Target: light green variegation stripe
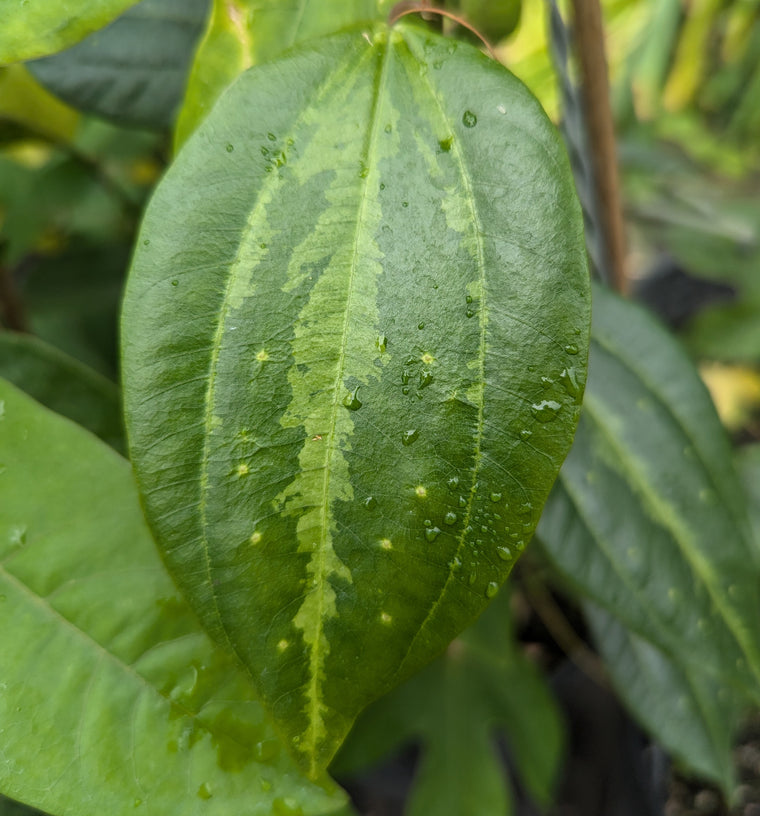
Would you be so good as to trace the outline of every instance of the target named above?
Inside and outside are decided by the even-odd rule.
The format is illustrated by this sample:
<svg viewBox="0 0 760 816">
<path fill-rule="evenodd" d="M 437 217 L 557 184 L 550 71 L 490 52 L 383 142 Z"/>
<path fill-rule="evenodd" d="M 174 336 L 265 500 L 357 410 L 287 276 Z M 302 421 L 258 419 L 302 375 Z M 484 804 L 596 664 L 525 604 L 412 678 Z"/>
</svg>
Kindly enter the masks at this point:
<svg viewBox="0 0 760 816">
<path fill-rule="evenodd" d="M 156 537 L 175 576 L 216 638 L 229 641 L 246 666 L 289 747 L 311 775 L 327 765 L 361 707 L 440 652 L 488 604 L 526 544 L 575 428 L 583 386 L 589 313 L 581 217 L 558 136 L 534 100 L 504 69 L 473 50 L 408 25 L 380 26 L 324 39 L 247 72 L 232 85 L 181 152 L 149 206 L 125 297 L 124 329 L 126 404 L 133 461 Z M 554 407 L 551 416 L 535 417 L 544 400 Z M 560 378 L 573 370 L 572 389 Z"/>
</svg>

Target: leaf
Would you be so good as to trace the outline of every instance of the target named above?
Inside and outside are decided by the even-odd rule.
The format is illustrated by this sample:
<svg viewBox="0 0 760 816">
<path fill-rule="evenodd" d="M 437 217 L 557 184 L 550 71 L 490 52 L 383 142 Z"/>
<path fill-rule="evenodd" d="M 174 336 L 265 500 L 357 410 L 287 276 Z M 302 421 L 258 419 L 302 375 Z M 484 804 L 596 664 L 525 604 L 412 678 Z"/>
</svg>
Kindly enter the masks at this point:
<svg viewBox="0 0 760 816">
<path fill-rule="evenodd" d="M 738 451 L 735 459 L 737 470 L 739 474 L 747 497 L 755 549 L 760 549 L 760 442 L 742 446 Z"/>
<path fill-rule="evenodd" d="M 74 107 L 128 124 L 160 129 L 170 126 L 182 98 L 195 45 L 202 31 L 209 9 L 209 0 L 142 0 L 110 24 L 63 52 L 29 63 L 28 67 L 37 79 L 51 91 Z"/>
<path fill-rule="evenodd" d="M 507 593 L 502 592 L 478 622 L 449 646 L 447 653 L 418 675 L 371 706 L 360 717 L 337 758 L 333 771 L 339 776 L 357 772 L 357 758 L 375 764 L 385 753 L 411 741 L 422 741 L 423 756 L 408 807 L 408 816 L 419 814 L 489 816 L 512 813 L 506 769 L 494 742 L 497 735 L 506 736 L 521 781 L 540 805 L 550 805 L 562 755 L 563 729 L 556 703 L 537 668 L 522 656 L 512 635 Z"/>
<path fill-rule="evenodd" d="M 116 385 L 95 371 L 33 336 L 1 331 L 0 336 L 0 377 L 6 379 L 55 412 L 63 415 L 83 426 L 120 452 L 124 449 L 119 389 Z"/>
<path fill-rule="evenodd" d="M 214 637 L 233 648 L 250 671 L 283 734 L 312 773 L 327 764 L 360 709 L 425 664 L 481 612 L 527 542 L 573 435 L 584 383 L 589 299 L 580 214 L 558 135 L 532 97 L 506 70 L 477 51 L 403 25 L 390 32 L 382 26 L 367 40 L 360 31 L 329 38 L 248 72 L 230 88 L 167 173 L 146 214 L 125 295 L 123 329 L 125 401 L 132 456 L 149 518 L 167 563 Z"/>
<path fill-rule="evenodd" d="M 634 634 L 609 613 L 588 602 L 584 606 L 596 644 L 605 660 L 607 670 L 619 696 L 640 723 L 679 763 L 698 775 L 719 785 L 728 800 L 735 787 L 735 775 L 732 754 L 733 738 L 744 708 L 738 697 L 720 688 L 713 678 L 673 660 L 649 641 Z"/>
<path fill-rule="evenodd" d="M 213 0 L 212 12 L 189 77 L 185 98 L 176 126 L 174 147 L 178 149 L 206 116 L 221 93 L 248 67 L 273 59 L 294 45 L 308 39 L 338 31 L 350 25 L 381 18 L 377 0 Z"/>
<path fill-rule="evenodd" d="M 0 789 L 6 795 L 55 814 L 164 816 L 192 813 L 216 814 L 329 813 L 342 806 L 344 795 L 319 788 L 301 777 L 277 742 L 242 670 L 208 640 L 165 572 L 143 521 L 128 463 L 82 429 L 48 411 L 8 384 L 0 381 L 0 457 L 0 597 L 4 621 L 0 664 L 2 749 Z"/>
<path fill-rule="evenodd" d="M 93 31 L 104 26 L 136 2 L 136 0 L 68 0 L 64 3 L 56 2 L 33 2 L 29 0 L 0 0 L 0 18 L 3 22 L 0 32 L 0 65 L 36 58 L 59 51 L 77 42 Z"/>
<path fill-rule="evenodd" d="M 688 358 L 668 334 L 645 312 L 598 287 L 595 294 L 589 381 L 576 439 L 539 525 L 539 537 L 552 563 L 571 587 L 619 619 L 630 631 L 666 654 L 678 672 L 717 686 L 719 695 L 732 695 L 741 701 L 760 700 L 760 600 L 757 593 L 758 549 L 750 539 L 745 504 L 732 466 L 730 446 L 705 389 Z M 724 767 L 714 767 L 712 778 L 725 779 Z M 689 755 L 689 745 L 682 744 L 680 754 Z M 703 720 L 702 727 L 709 731 L 712 724 Z"/>
</svg>

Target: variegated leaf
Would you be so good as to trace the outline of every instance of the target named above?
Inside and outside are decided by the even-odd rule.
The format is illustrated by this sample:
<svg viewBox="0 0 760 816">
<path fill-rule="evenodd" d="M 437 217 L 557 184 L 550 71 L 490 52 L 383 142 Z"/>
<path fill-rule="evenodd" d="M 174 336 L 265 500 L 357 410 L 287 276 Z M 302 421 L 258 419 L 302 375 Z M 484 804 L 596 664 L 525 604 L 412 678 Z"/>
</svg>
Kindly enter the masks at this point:
<svg viewBox="0 0 760 816">
<path fill-rule="evenodd" d="M 475 50 L 407 25 L 336 35 L 247 72 L 228 90 L 169 170 L 146 214 L 129 280 L 123 314 L 125 397 L 131 450 L 149 519 L 171 570 L 211 632 L 241 657 L 291 745 L 312 773 L 327 764 L 361 707 L 430 660 L 484 609 L 532 535 L 540 510 L 573 438 L 585 379 L 590 303 L 580 212 L 558 135 L 530 94 L 507 70 Z"/>
</svg>

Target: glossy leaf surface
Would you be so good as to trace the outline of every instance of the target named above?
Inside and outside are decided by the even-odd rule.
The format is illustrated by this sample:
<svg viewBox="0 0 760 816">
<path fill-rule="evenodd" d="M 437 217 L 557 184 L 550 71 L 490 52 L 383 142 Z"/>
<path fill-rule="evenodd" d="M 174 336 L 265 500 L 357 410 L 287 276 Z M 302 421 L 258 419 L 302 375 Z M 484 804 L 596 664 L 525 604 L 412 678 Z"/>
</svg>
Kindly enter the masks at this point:
<svg viewBox="0 0 760 816">
<path fill-rule="evenodd" d="M 576 439 L 539 525 L 539 535 L 547 553 L 567 583 L 619 619 L 632 632 L 669 656 L 675 671 L 714 687 L 718 695 L 758 700 L 760 696 L 760 597 L 758 593 L 758 548 L 751 538 L 743 495 L 732 466 L 730 446 L 707 393 L 690 361 L 672 338 L 647 313 L 600 288 L 595 291 L 589 383 Z M 725 779 L 725 768 L 715 767 L 712 778 Z"/>
<path fill-rule="evenodd" d="M 702 778 L 710 780 L 720 786 L 726 798 L 731 797 L 735 784 L 735 774 L 732 754 L 735 732 L 745 707 L 740 696 L 720 687 L 714 678 L 672 659 L 649 641 L 637 635 L 600 607 L 586 602 L 584 606 L 596 645 L 605 661 L 607 671 L 621 699 L 638 721 L 681 765 Z"/>
<path fill-rule="evenodd" d="M 210 0 L 143 0 L 120 16 L 115 21 L 63 52 L 29 63 L 29 69 L 48 89 L 76 108 L 128 124 L 160 129 L 170 125 L 182 99 L 195 46 L 205 24 Z"/>
<path fill-rule="evenodd" d="M 80 427 L 52 413 L 6 383 L 0 382 L 0 597 L 3 618 L 0 657 L 1 792 L 58 816 L 209 814 L 333 813 L 343 805 L 342 793 L 329 794 L 304 779 L 278 743 L 244 673 L 207 638 L 165 571 L 143 520 L 128 463 Z"/>
<path fill-rule="evenodd" d="M 557 134 L 529 93 L 502 67 L 471 48 L 405 26 L 374 31 L 374 45 L 360 31 L 331 38 L 246 73 L 224 96 L 170 169 L 148 209 L 127 288 L 123 317 L 125 399 L 131 449 L 149 518 L 171 570 L 210 631 L 246 663 L 278 724 L 311 772 L 326 765 L 360 709 L 431 659 L 486 606 L 531 536 L 543 503 L 573 437 L 584 383 L 589 299 L 579 210 Z"/>
<path fill-rule="evenodd" d="M 34 336 L 3 331 L 0 335 L 0 377 L 9 381 L 52 410 L 69 418 L 86 428 L 120 452 L 124 449 L 122 425 L 120 392 L 115 384 L 97 372 Z"/>
<path fill-rule="evenodd" d="M 77 42 L 90 33 L 104 26 L 136 2 L 136 0 L 68 0 L 64 2 L 37 2 L 33 0 L 0 0 L 0 65 L 39 57 L 59 51 Z"/>
<path fill-rule="evenodd" d="M 561 760 L 564 739 L 562 723 L 553 697 L 537 668 L 522 655 L 513 636 L 508 595 L 503 591 L 476 624 L 451 643 L 445 655 L 400 687 L 371 706 L 359 719 L 332 767 L 338 778 L 354 774 L 374 765 L 407 743 L 421 743 L 422 755 L 406 813 L 410 816 L 435 815 L 502 816 L 513 813 L 508 774 L 496 739 L 505 740 L 521 784 L 538 803 L 545 806 L 551 802 Z"/>
<path fill-rule="evenodd" d="M 333 33 L 357 22 L 374 20 L 379 17 L 378 0 L 214 0 L 206 31 L 195 58 L 175 133 L 175 149 L 181 145 L 206 116 L 221 93 L 248 67 L 273 59 L 294 45 L 310 38 Z"/>
</svg>

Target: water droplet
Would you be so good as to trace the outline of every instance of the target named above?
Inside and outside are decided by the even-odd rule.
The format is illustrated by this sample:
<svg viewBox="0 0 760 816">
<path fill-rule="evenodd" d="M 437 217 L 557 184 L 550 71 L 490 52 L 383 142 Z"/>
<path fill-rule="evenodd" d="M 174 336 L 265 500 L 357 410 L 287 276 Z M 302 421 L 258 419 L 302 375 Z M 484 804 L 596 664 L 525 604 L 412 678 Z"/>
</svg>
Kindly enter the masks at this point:
<svg viewBox="0 0 760 816">
<path fill-rule="evenodd" d="M 429 519 L 425 519 L 424 522 L 423 522 L 426 527 L 433 527 L 432 520 Z"/>
<path fill-rule="evenodd" d="M 363 162 L 360 163 L 360 168 L 359 177 L 362 178 L 366 178 L 369 174 L 369 169 L 367 165 Z"/>
<path fill-rule="evenodd" d="M 430 527 L 426 529 L 425 534 L 425 538 L 430 542 L 434 541 L 442 531 L 435 525 L 434 527 Z"/>
<path fill-rule="evenodd" d="M 553 400 L 542 400 L 541 402 L 535 403 L 531 406 L 531 410 L 535 418 L 542 423 L 553 421 L 561 409 L 561 404 Z"/>
<path fill-rule="evenodd" d="M 402 386 L 402 392 L 404 395 L 408 395 L 410 392 L 410 390 L 408 386 L 404 386 L 403 388 Z"/>
<path fill-rule="evenodd" d="M 443 62 L 440 60 L 438 60 L 433 62 L 433 67 L 435 70 L 439 70 L 442 68 Z"/>
<path fill-rule="evenodd" d="M 497 546 L 497 554 L 500 559 L 506 561 L 511 561 L 512 555 L 510 548 L 506 546 Z"/>
<path fill-rule="evenodd" d="M 465 299 L 467 304 L 471 304 L 473 301 L 473 300 L 472 296 L 468 295 L 467 295 Z"/>
<path fill-rule="evenodd" d="M 143 241 L 143 245 L 145 246 L 149 246 L 151 242 L 150 243 L 150 239 L 146 239 Z"/>
<path fill-rule="evenodd" d="M 468 128 L 472 128 L 476 126 L 477 122 L 477 117 L 472 111 L 466 110 L 463 115 L 462 120 L 463 124 Z"/>
<path fill-rule="evenodd" d="M 267 138 L 271 141 L 276 141 L 276 135 L 270 132 L 267 134 Z"/>
<path fill-rule="evenodd" d="M 420 322 L 417 327 L 419 329 L 417 330 L 421 330 L 424 329 L 425 325 L 425 323 L 424 322 Z"/>
<path fill-rule="evenodd" d="M 273 800 L 272 805 L 272 812 L 273 816 L 303 816 L 303 810 L 296 800 L 291 797 L 278 797 Z"/>
<path fill-rule="evenodd" d="M 474 584 L 477 579 L 477 574 L 475 570 L 472 570 L 469 574 L 468 579 L 468 583 L 471 587 Z"/>
<path fill-rule="evenodd" d="M 390 134 L 392 131 L 392 126 L 389 122 L 385 127 L 384 129 L 385 133 L 386 133 Z"/>
<path fill-rule="evenodd" d="M 9 541 L 12 546 L 24 546 L 26 542 L 27 527 L 23 525 L 15 526 L 11 528 L 9 536 Z"/>
<path fill-rule="evenodd" d="M 465 314 L 467 318 L 471 318 L 475 315 L 475 311 L 471 309 L 468 308 L 465 313 Z"/>
<path fill-rule="evenodd" d="M 577 379 L 577 373 L 574 367 L 571 366 L 564 369 L 563 370 L 560 375 L 560 379 L 564 388 L 569 395 L 575 397 L 578 395 L 580 390 Z"/>
<path fill-rule="evenodd" d="M 348 394 L 344 398 L 342 402 L 343 406 L 350 410 L 354 411 L 360 409 L 362 406 L 362 402 L 358 398 L 359 385 Z"/>
<path fill-rule="evenodd" d="M 457 514 L 451 511 L 450 511 L 445 514 L 444 521 L 447 525 L 452 525 L 456 523 L 457 519 Z"/>
<path fill-rule="evenodd" d="M 379 189 L 381 190 L 385 190 L 386 186 L 385 183 L 381 182 L 379 185 Z"/>
<path fill-rule="evenodd" d="M 481 527 L 480 529 L 482 533 L 487 533 L 489 530 L 490 529 L 486 526 L 488 525 L 481 525 Z"/>
<path fill-rule="evenodd" d="M 372 496 L 368 496 L 363 503 L 364 508 L 368 510 L 374 510 L 377 506 L 377 500 Z"/>
<path fill-rule="evenodd" d="M 171 281 L 171 285 L 175 287 L 178 286 L 179 282 L 178 279 L 174 279 Z"/>
<path fill-rule="evenodd" d="M 502 500 L 502 494 L 499 492 L 492 492 L 489 497 L 492 502 L 497 503 Z"/>
<path fill-rule="evenodd" d="M 133 807 L 136 808 L 140 807 L 142 804 L 143 800 L 139 798 L 136 798 L 133 803 Z"/>
<path fill-rule="evenodd" d="M 269 154 L 269 150 L 266 146 L 262 146 L 260 149 L 260 151 L 263 156 L 267 156 Z"/>
<path fill-rule="evenodd" d="M 529 439 L 532 435 L 532 431 L 531 431 L 527 429 L 524 429 L 520 431 L 520 435 L 523 440 L 525 440 Z"/>
<path fill-rule="evenodd" d="M 434 378 L 430 371 L 421 371 L 419 379 L 420 379 L 420 388 L 424 388 L 432 383 Z"/>
<path fill-rule="evenodd" d="M 499 587 L 498 583 L 491 581 L 493 582 L 489 582 L 485 590 L 485 594 L 487 598 L 492 598 L 498 593 Z"/>
<path fill-rule="evenodd" d="M 462 560 L 456 555 L 449 564 L 450 569 L 454 572 L 456 572 L 460 570 L 462 566 Z"/>
<path fill-rule="evenodd" d="M 453 144 L 454 139 L 453 135 L 446 138 L 439 140 L 439 146 L 442 152 L 449 152 Z"/>
<path fill-rule="evenodd" d="M 199 787 L 197 792 L 197 796 L 202 799 L 206 800 L 210 799 L 213 795 L 210 788 L 208 783 L 203 782 Z"/>
<path fill-rule="evenodd" d="M 265 249 L 267 248 L 267 244 L 263 242 L 259 244 L 260 249 Z"/>
<path fill-rule="evenodd" d="M 381 353 L 385 353 L 387 346 L 387 338 L 384 334 L 380 334 L 377 338 L 376 343 L 377 347 Z"/>
<path fill-rule="evenodd" d="M 459 483 L 459 477 L 453 476 L 447 480 L 448 488 L 453 491 L 458 487 Z"/>
<path fill-rule="evenodd" d="M 226 146 L 226 150 L 228 153 L 232 153 L 234 150 L 234 145 L 230 143 L 229 142 Z"/>
<path fill-rule="evenodd" d="M 467 502 L 465 497 L 460 495 L 459 497 L 458 504 L 459 502 L 459 507 L 462 508 L 466 507 Z"/>
<path fill-rule="evenodd" d="M 502 115 L 506 114 L 506 108 L 503 104 L 499 104 L 497 107 L 497 111 Z"/>
<path fill-rule="evenodd" d="M 403 201 L 402 203 L 402 207 L 407 208 L 408 206 L 408 201 Z"/>
<path fill-rule="evenodd" d="M 405 446 L 409 446 L 417 440 L 420 432 L 416 429 L 411 429 L 403 432 L 402 437 L 402 444 Z"/>
<path fill-rule="evenodd" d="M 571 343 L 567 345 L 566 344 L 565 348 L 565 352 L 571 355 L 576 355 L 579 353 L 579 349 L 578 345 L 574 343 Z"/>
</svg>

